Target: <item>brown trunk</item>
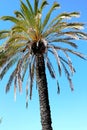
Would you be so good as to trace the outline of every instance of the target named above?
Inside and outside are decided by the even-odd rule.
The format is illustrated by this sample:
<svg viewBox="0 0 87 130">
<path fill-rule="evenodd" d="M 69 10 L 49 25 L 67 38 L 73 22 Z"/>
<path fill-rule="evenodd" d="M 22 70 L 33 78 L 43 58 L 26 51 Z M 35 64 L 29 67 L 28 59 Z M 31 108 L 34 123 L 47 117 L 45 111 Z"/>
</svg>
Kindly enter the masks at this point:
<svg viewBox="0 0 87 130">
<path fill-rule="evenodd" d="M 51 119 L 51 115 L 49 103 L 48 93 L 47 82 L 45 71 L 45 69 L 44 56 L 39 54 L 37 54 L 36 57 L 36 77 L 38 88 L 39 97 L 40 105 L 40 110 L 41 118 L 42 130 L 52 130 L 52 128 L 51 123 L 52 125 Z"/>
</svg>

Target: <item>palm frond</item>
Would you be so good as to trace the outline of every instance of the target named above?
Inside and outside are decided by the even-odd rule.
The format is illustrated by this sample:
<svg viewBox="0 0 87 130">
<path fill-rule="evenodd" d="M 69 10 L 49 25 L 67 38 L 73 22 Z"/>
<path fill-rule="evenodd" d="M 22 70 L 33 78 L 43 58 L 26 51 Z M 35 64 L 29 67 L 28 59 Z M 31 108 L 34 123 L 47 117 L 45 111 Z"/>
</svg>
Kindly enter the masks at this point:
<svg viewBox="0 0 87 130">
<path fill-rule="evenodd" d="M 72 69 L 74 73 L 75 71 L 76 73 L 76 71 L 72 64 L 69 64 L 69 61 L 68 61 L 64 58 L 60 56 L 59 56 L 62 62 L 63 62 L 67 65 L 68 65 L 72 73 Z"/>
<path fill-rule="evenodd" d="M 59 16 L 57 16 L 49 23 L 48 28 L 53 26 L 58 23 L 59 23 L 63 20 L 68 18 L 69 19 L 73 17 L 79 17 L 80 15 L 80 13 L 78 12 L 73 12 L 69 13 L 65 12 L 63 13 L 57 15 Z"/>
<path fill-rule="evenodd" d="M 21 1 L 21 11 L 24 16 L 27 23 L 30 28 L 30 25 L 33 29 L 34 24 L 35 26 L 34 19 L 33 15 L 31 11 L 24 3 L 24 2 Z"/>
<path fill-rule="evenodd" d="M 11 32 L 13 36 L 14 32 L 16 34 L 20 33 L 24 33 L 25 31 L 26 35 L 28 35 L 27 32 L 28 30 L 25 26 L 21 25 L 17 25 L 13 27 L 12 27 L 11 31 L 13 32 Z"/>
<path fill-rule="evenodd" d="M 68 31 L 60 32 L 57 34 L 55 35 L 58 36 L 70 36 L 68 37 L 72 39 L 69 40 L 73 40 L 73 39 L 77 40 L 82 39 L 86 40 L 87 38 L 87 33 L 85 33 L 79 30 L 80 31 Z M 67 38 L 67 40 L 68 40 L 68 39 Z"/>
<path fill-rule="evenodd" d="M 43 33 L 44 37 L 46 37 L 50 35 L 51 34 L 59 34 L 59 35 L 65 32 L 65 30 L 69 30 L 71 31 L 69 32 L 74 31 L 80 30 L 84 28 L 84 25 L 85 24 L 76 22 L 74 23 L 60 22 L 61 23 L 57 23 L 53 25 L 53 26 L 49 28 Z M 74 37 L 75 40 L 75 37 L 76 35 L 79 36 L 76 34 L 75 36 L 75 33 L 72 34 L 74 35 L 70 35 Z M 67 36 L 69 33 L 68 31 Z M 77 40 L 77 39 L 76 38 L 76 40 Z"/>
<path fill-rule="evenodd" d="M 70 58 L 67 53 L 67 52 L 64 51 L 64 53 L 68 60 L 68 64 L 73 75 L 74 71 L 75 73 L 73 66 L 72 67 L 72 62 Z"/>
<path fill-rule="evenodd" d="M 60 94 L 60 86 L 58 81 L 56 75 L 54 68 L 49 58 L 47 57 L 46 56 L 46 61 L 47 67 L 49 71 L 52 78 L 56 79 L 57 87 L 57 93 Z"/>
<path fill-rule="evenodd" d="M 0 39 L 3 39 L 8 37 L 10 32 L 9 30 L 2 30 L 4 31 L 0 31 Z"/>
<path fill-rule="evenodd" d="M 35 58 L 32 64 L 30 63 L 29 67 L 30 77 L 30 100 L 32 97 L 32 90 L 34 78 L 34 74 L 35 66 Z"/>
<path fill-rule="evenodd" d="M 57 23 L 50 27 L 51 28 L 47 27 L 46 31 L 43 32 L 43 36 L 46 37 L 52 34 L 57 34 L 61 32 L 62 32 L 62 30 L 66 29 L 67 23 L 68 22 L 61 22 L 59 23 L 58 21 Z"/>
<path fill-rule="evenodd" d="M 39 10 L 40 10 L 41 13 L 43 9 L 47 4 L 48 6 L 48 4 L 47 0 L 42 0 L 42 2 Z"/>
<path fill-rule="evenodd" d="M 3 66 L 7 61 L 8 59 L 9 61 L 8 55 L 7 55 L 5 50 L 2 48 L 2 51 L 0 53 L 0 67 L 4 67 Z"/>
<path fill-rule="evenodd" d="M 72 47 L 77 48 L 78 46 L 77 47 L 76 43 L 69 41 L 68 38 L 63 38 L 59 39 L 55 39 L 50 41 L 51 43 L 56 42 L 54 43 L 59 43 L 60 41 L 61 45 L 63 43 L 71 46 Z"/>
<path fill-rule="evenodd" d="M 26 89 L 26 108 L 28 108 L 28 82 L 27 80 Z"/>
<path fill-rule="evenodd" d="M 47 66 L 49 71 L 52 78 L 56 78 L 54 68 L 53 70 L 53 66 L 49 58 L 47 56 Z"/>
<path fill-rule="evenodd" d="M 74 51 L 69 49 L 65 49 L 66 51 L 71 53 L 85 60 L 86 60 L 86 56 L 79 52 Z"/>
<path fill-rule="evenodd" d="M 60 94 L 60 86 L 58 80 L 57 81 L 57 93 Z"/>
<path fill-rule="evenodd" d="M 72 80 L 69 72 L 63 62 L 61 62 L 61 63 L 63 67 L 68 80 L 70 85 L 71 90 L 73 91 L 74 87 L 73 86 Z"/>
<path fill-rule="evenodd" d="M 36 15 L 38 11 L 38 8 L 39 0 L 34 0 L 34 14 Z"/>
<path fill-rule="evenodd" d="M 84 29 L 84 24 L 82 23 L 77 23 L 79 22 L 75 23 L 77 22 L 73 23 L 69 23 L 63 28 L 65 29 L 66 28 L 70 29 L 68 28 L 79 30 L 80 29 Z"/>
<path fill-rule="evenodd" d="M 85 60 L 86 60 L 86 56 L 83 54 L 79 52 L 77 52 L 73 50 L 70 49 L 57 46 L 54 46 L 55 49 L 63 51 L 69 52 Z"/>
<path fill-rule="evenodd" d="M 81 39 L 86 40 L 87 40 L 87 33 L 86 33 L 79 31 L 77 32 L 75 32 Z"/>
<path fill-rule="evenodd" d="M 19 92 L 22 93 L 22 76 L 21 78 L 22 66 L 23 60 L 21 58 L 18 62 L 16 69 L 17 71 L 17 78 L 18 82 Z"/>
<path fill-rule="evenodd" d="M 0 57 L 0 67 L 2 67 L 9 61 L 10 61 L 11 58 L 15 56 L 16 54 L 17 56 L 16 52 L 17 54 L 17 50 L 14 48 L 14 52 L 12 47 L 10 47 L 3 52 L 1 52 Z"/>
<path fill-rule="evenodd" d="M 80 13 L 78 12 L 73 12 L 69 13 L 66 12 L 59 14 L 57 18 L 57 20 L 60 20 L 58 21 L 66 19 L 71 19 L 73 17 L 79 17 L 80 15 Z"/>
<path fill-rule="evenodd" d="M 23 14 L 22 13 L 18 11 L 14 11 L 14 15 L 15 14 L 17 18 L 22 19 L 24 20 L 25 18 Z"/>
<path fill-rule="evenodd" d="M 8 20 L 16 24 L 19 24 L 20 22 L 17 18 L 10 16 L 4 16 L 0 18 L 5 21 Z"/>
<path fill-rule="evenodd" d="M 14 70 L 10 76 L 9 80 L 6 86 L 6 90 L 5 88 L 6 93 L 9 91 L 14 78 L 16 73 L 16 70 Z"/>
<path fill-rule="evenodd" d="M 19 57 L 14 57 L 16 58 L 12 58 L 6 65 L 2 70 L 0 73 L 0 78 L 2 81 L 2 79 L 6 73 L 11 67 L 12 66 L 15 64 L 18 58 Z"/>
<path fill-rule="evenodd" d="M 48 12 L 45 18 L 42 26 L 42 31 L 44 29 L 48 22 L 52 12 L 53 12 L 53 10 L 60 7 L 60 5 L 56 2 L 54 2 L 53 6 L 51 8 Z"/>
<path fill-rule="evenodd" d="M 14 83 L 14 99 L 16 102 L 16 98 L 17 86 L 17 76 L 15 76 Z"/>
<path fill-rule="evenodd" d="M 26 0 L 28 6 L 30 11 L 31 11 L 32 14 L 34 14 L 34 12 L 29 0 Z"/>
<path fill-rule="evenodd" d="M 17 34 L 13 36 L 8 39 L 7 43 L 12 43 L 11 46 L 12 46 L 15 41 L 16 43 L 15 48 L 17 46 L 21 46 L 25 45 L 25 42 L 23 43 L 22 41 L 28 41 L 28 38 L 24 36 L 21 34 Z M 21 44 L 17 44 L 17 42 L 21 42 L 20 41 L 22 42 Z"/>
<path fill-rule="evenodd" d="M 22 83 L 24 80 L 24 78 L 28 68 L 28 62 L 25 61 L 25 63 L 23 63 L 23 65 L 22 69 L 23 67 L 22 72 L 23 70 L 22 77 Z"/>
<path fill-rule="evenodd" d="M 18 82 L 19 92 L 22 93 L 22 79 L 20 71 L 18 72 L 17 73 Z"/>
<path fill-rule="evenodd" d="M 61 74 L 61 64 L 59 56 L 56 50 L 53 46 L 49 45 L 51 46 L 47 46 L 53 50 L 51 51 L 54 55 L 57 61 L 59 72 L 60 76 Z"/>
</svg>

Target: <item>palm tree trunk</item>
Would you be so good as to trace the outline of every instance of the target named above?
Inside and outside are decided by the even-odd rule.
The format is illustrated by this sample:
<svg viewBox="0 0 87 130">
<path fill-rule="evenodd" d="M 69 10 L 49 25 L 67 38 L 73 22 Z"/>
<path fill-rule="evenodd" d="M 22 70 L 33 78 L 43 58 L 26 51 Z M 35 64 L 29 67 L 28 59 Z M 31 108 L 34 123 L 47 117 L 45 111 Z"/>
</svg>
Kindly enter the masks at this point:
<svg viewBox="0 0 87 130">
<path fill-rule="evenodd" d="M 51 119 L 51 115 L 49 103 L 48 93 L 47 82 L 45 71 L 45 69 L 44 56 L 42 55 L 37 54 L 36 57 L 36 78 L 38 86 L 39 99 L 40 103 L 40 112 L 41 118 L 42 130 L 52 130 L 52 128 L 51 123 L 52 125 Z"/>
</svg>

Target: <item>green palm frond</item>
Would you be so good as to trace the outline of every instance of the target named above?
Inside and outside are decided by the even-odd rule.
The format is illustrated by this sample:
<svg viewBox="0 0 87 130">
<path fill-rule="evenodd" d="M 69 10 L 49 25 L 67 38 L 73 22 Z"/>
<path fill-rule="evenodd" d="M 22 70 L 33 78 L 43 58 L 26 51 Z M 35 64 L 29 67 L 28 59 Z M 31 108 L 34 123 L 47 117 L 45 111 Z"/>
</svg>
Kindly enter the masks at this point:
<svg viewBox="0 0 87 130">
<path fill-rule="evenodd" d="M 71 13 L 65 13 L 57 14 L 59 15 L 55 17 L 49 24 L 47 28 L 50 28 L 51 27 L 59 24 L 60 26 L 60 23 L 64 21 L 64 20 L 68 18 L 69 19 L 73 17 L 79 17 L 80 15 L 80 13 L 78 12 L 73 12 Z"/>
<path fill-rule="evenodd" d="M 21 12 L 17 11 L 14 11 L 14 13 L 16 16 L 16 17 L 20 19 L 21 17 L 22 20 L 26 18 L 24 16 Z"/>
<path fill-rule="evenodd" d="M 0 39 L 3 39 L 8 37 L 10 32 L 9 30 L 2 30 L 4 31 L 0 31 Z"/>
<path fill-rule="evenodd" d="M 34 0 L 34 14 L 36 15 L 38 11 L 38 6 L 39 0 Z"/>
<path fill-rule="evenodd" d="M 29 0 L 26 0 L 28 7 L 32 14 L 34 14 L 34 13 L 33 9 Z"/>
<path fill-rule="evenodd" d="M 39 11 L 42 12 L 42 11 L 47 4 L 48 6 L 48 4 L 47 0 L 42 0 L 42 1 Z"/>
<path fill-rule="evenodd" d="M 54 10 L 57 8 L 61 7 L 60 6 L 57 2 L 54 2 L 53 6 L 51 8 L 48 12 L 45 18 L 42 26 L 42 31 L 44 29 L 48 22 L 50 18 L 51 14 L 53 11 Z"/>
<path fill-rule="evenodd" d="M 27 28 L 22 25 L 24 24 L 20 25 L 17 25 L 13 27 L 12 27 L 11 31 L 13 32 L 10 33 L 15 34 L 15 33 L 18 34 L 18 31 L 20 33 L 24 32 L 22 33 L 26 33 L 27 36 Z"/>
<path fill-rule="evenodd" d="M 17 18 L 10 16 L 4 16 L 0 18 L 5 21 L 8 20 L 16 24 L 19 24 L 20 22 Z"/>
<path fill-rule="evenodd" d="M 31 16 L 33 15 L 26 5 L 21 1 L 21 9 L 23 16 L 24 16 L 26 21 L 29 25 L 30 26 L 32 26 L 32 24 L 34 21 L 33 17 Z M 31 21 L 32 21 L 32 22 L 31 23 Z"/>
</svg>

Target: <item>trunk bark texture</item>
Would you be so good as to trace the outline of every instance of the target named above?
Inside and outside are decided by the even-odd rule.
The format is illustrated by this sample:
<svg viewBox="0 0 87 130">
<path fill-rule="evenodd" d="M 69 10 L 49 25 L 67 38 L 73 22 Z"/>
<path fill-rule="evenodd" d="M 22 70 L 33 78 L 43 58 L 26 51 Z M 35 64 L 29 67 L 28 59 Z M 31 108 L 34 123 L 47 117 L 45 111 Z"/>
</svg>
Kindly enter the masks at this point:
<svg viewBox="0 0 87 130">
<path fill-rule="evenodd" d="M 45 72 L 45 68 L 44 57 L 43 55 L 37 54 L 36 57 L 36 77 L 38 88 L 39 97 L 40 105 L 40 112 L 41 118 L 42 130 L 54 130 L 52 128 L 51 115 L 49 101 L 48 94 L 47 81 Z"/>
</svg>

